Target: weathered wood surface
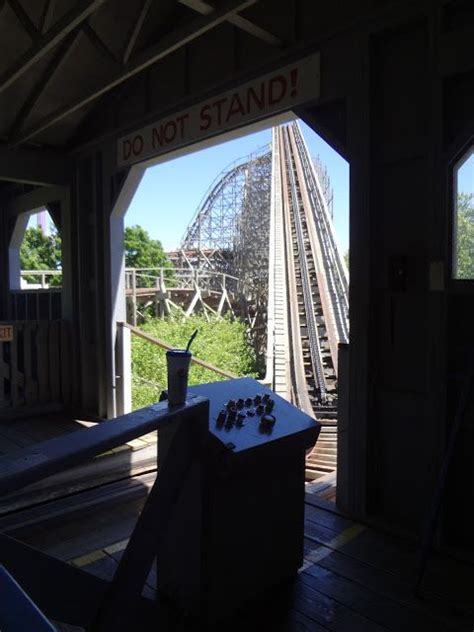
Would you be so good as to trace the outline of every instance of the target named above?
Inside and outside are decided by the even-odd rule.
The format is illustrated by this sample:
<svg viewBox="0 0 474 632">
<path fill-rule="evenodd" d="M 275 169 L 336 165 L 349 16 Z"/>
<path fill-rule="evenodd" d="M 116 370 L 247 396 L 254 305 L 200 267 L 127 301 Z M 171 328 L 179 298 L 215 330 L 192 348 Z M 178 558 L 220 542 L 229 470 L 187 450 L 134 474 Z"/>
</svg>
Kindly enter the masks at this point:
<svg viewBox="0 0 474 632">
<path fill-rule="evenodd" d="M 28 447 L 0 458 L 0 495 L 9 494 L 49 476 L 77 465 L 105 452 L 166 425 L 180 418 L 199 415 L 203 408 L 207 409 L 207 400 L 202 397 L 191 395 L 185 405 L 169 408 L 167 402 L 160 403 L 77 432 L 65 437 L 57 437 L 35 445 L 33 449 Z"/>
<path fill-rule="evenodd" d="M 63 405 L 70 402 L 71 390 L 71 372 L 70 331 L 67 323 L 63 321 L 12 321 L 8 323 L 13 327 L 14 334 L 12 342 L 0 342 L 0 415 L 9 415 L 12 410 L 39 407 L 54 403 Z"/>
<path fill-rule="evenodd" d="M 471 630 L 474 617 L 469 611 L 469 601 L 457 590 L 464 584 L 464 591 L 472 590 L 474 571 L 472 567 L 439 557 L 434 558 L 427 577 L 427 585 L 430 589 L 422 600 L 413 595 L 414 570 L 418 559 L 418 550 L 414 544 L 354 523 L 314 495 L 306 495 L 305 546 L 305 563 L 295 583 L 273 591 L 270 596 L 225 626 L 225 630 L 268 629 L 286 632 L 332 630 L 347 632 L 354 630 L 415 630 L 420 631 Z M 84 510 L 82 518 L 77 516 L 68 522 L 66 531 L 58 525 L 45 525 L 43 531 L 38 523 L 30 537 L 30 543 L 55 553 L 55 542 L 60 536 L 64 541 L 63 554 L 67 545 L 77 557 L 71 560 L 72 564 L 101 578 L 111 580 L 127 544 L 120 522 L 131 532 L 134 523 L 133 514 L 138 515 L 146 498 L 136 496 L 125 513 L 103 494 L 103 505 Z M 145 595 L 156 588 L 156 574 L 150 573 L 146 581 Z M 132 493 L 137 494 L 138 488 L 147 489 L 143 479 L 150 475 L 137 476 Z M 89 549 L 83 545 L 89 539 Z"/>
</svg>

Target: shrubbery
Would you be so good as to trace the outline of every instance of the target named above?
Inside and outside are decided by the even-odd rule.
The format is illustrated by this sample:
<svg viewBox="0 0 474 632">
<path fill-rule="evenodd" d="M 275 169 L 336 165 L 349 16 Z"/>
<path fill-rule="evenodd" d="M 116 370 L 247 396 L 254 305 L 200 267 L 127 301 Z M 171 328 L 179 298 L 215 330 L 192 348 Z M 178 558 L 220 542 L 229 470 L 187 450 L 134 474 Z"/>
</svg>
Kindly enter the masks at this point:
<svg viewBox="0 0 474 632">
<path fill-rule="evenodd" d="M 186 319 L 182 316 L 176 316 L 165 319 L 151 319 L 145 324 L 141 328 L 152 336 L 159 339 L 176 348 L 184 348 L 193 331 L 198 328 L 198 334 L 193 342 L 191 350 L 194 356 L 239 376 L 256 376 L 256 362 L 255 355 L 247 340 L 245 326 L 241 321 L 228 319 L 212 319 L 208 321 L 205 317 L 196 315 Z M 148 405 L 157 401 L 161 390 L 166 389 L 166 363 L 165 350 L 135 336 L 132 336 L 132 374 L 133 378 L 132 405 L 134 410 Z M 196 365 L 191 365 L 189 384 L 197 384 L 222 380 L 226 378 Z"/>
</svg>

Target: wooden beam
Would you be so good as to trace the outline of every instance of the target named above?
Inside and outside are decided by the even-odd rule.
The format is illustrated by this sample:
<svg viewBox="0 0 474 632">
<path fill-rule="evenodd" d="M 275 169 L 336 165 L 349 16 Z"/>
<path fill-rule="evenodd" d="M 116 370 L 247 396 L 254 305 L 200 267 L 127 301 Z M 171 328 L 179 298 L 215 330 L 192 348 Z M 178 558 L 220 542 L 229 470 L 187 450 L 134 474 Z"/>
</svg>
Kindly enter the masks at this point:
<svg viewBox="0 0 474 632">
<path fill-rule="evenodd" d="M 162 402 L 99 424 L 91 428 L 76 431 L 63 437 L 58 437 L 35 444 L 34 451 L 29 447 L 21 449 L 0 458 L 0 496 L 14 492 L 31 483 L 39 481 L 48 476 L 66 470 L 123 444 L 178 420 L 198 418 L 202 415 L 208 416 L 208 399 L 195 395 L 190 395 L 184 404 L 170 408 L 167 402 Z"/>
<path fill-rule="evenodd" d="M 71 158 L 60 153 L 46 150 L 22 149 L 8 149 L 4 146 L 0 146 L 0 181 L 7 181 L 37 185 L 63 185 L 69 183 L 73 164 Z"/>
<path fill-rule="evenodd" d="M 39 187 L 32 191 L 17 196 L 12 198 L 6 202 L 5 207 L 9 216 L 13 218 L 22 213 L 38 209 L 47 206 L 52 202 L 64 199 L 67 190 L 65 187 L 58 186 L 54 187 Z"/>
<path fill-rule="evenodd" d="M 12 140 L 11 145 L 16 146 L 35 136 L 64 118 L 93 101 L 113 88 L 134 76 L 165 57 L 224 22 L 232 14 L 254 4 L 258 0 L 226 0 L 210 16 L 200 16 L 176 29 L 162 38 L 159 43 L 133 58 L 120 72 L 115 72 L 102 87 L 92 91 L 75 102 L 58 109 Z"/>
<path fill-rule="evenodd" d="M 166 350 L 171 350 L 174 348 L 163 341 L 153 337 L 140 329 L 127 323 L 118 323 L 119 326 L 126 327 L 131 330 L 134 335 L 141 338 L 154 345 Z M 230 379 L 237 379 L 237 375 L 215 366 L 209 363 L 192 356 L 190 362 Z"/>
<path fill-rule="evenodd" d="M 114 54 L 97 33 L 89 23 L 90 22 L 85 22 L 82 28 L 83 31 L 95 48 L 106 58 L 113 63 L 117 65 L 118 64 L 118 60 Z"/>
<path fill-rule="evenodd" d="M 29 16 L 18 1 L 19 0 L 8 0 L 8 3 L 15 14 L 18 20 L 27 33 L 31 40 L 34 41 L 38 38 L 39 32 Z"/>
<path fill-rule="evenodd" d="M 58 49 L 53 58 L 40 76 L 27 99 L 21 108 L 9 132 L 9 137 L 14 137 L 19 133 L 33 110 L 38 101 L 47 89 L 66 60 L 67 60 L 80 38 L 82 31 L 81 29 L 77 29 L 69 34 Z"/>
<path fill-rule="evenodd" d="M 260 27 L 237 13 L 229 17 L 227 21 L 242 30 L 272 46 L 280 47 L 283 45 L 283 41 L 272 33 Z M 213 6 L 208 2 L 201 0 L 179 0 L 180 3 L 197 12 L 203 15 L 209 15 L 213 10 Z"/>
<path fill-rule="evenodd" d="M 74 29 L 88 18 L 105 0 L 80 0 L 75 6 L 44 35 L 39 37 L 33 44 L 0 78 L 0 93 L 5 90 L 14 82 L 26 72 L 38 61 L 60 42 Z"/>
<path fill-rule="evenodd" d="M 140 10 L 125 48 L 122 59 L 122 63 L 125 64 L 127 63 L 130 57 L 143 24 L 143 23 L 151 5 L 151 0 L 143 0 L 143 2 Z"/>
<path fill-rule="evenodd" d="M 43 11 L 41 22 L 41 33 L 43 34 L 48 31 L 50 27 L 56 4 L 56 0 L 46 0 L 46 2 Z"/>
</svg>

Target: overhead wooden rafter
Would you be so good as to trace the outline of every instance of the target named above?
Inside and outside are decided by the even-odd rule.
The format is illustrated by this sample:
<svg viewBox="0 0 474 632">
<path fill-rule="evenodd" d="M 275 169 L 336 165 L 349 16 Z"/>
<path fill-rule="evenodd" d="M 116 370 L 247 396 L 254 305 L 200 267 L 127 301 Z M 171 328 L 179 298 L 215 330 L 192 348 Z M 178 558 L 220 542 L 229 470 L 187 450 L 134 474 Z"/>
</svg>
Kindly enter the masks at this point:
<svg viewBox="0 0 474 632">
<path fill-rule="evenodd" d="M 122 59 L 122 63 L 125 64 L 128 62 L 134 47 L 143 24 L 151 5 L 151 0 L 143 0 L 142 5 L 125 48 Z"/>
<path fill-rule="evenodd" d="M 18 0 L 8 0 L 8 3 L 20 23 L 25 30 L 32 41 L 33 41 L 37 38 L 38 32 L 34 24 L 19 2 Z"/>
<path fill-rule="evenodd" d="M 52 59 L 43 72 L 42 72 L 25 102 L 21 108 L 11 127 L 9 134 L 10 137 L 15 136 L 20 132 L 35 106 L 41 97 L 54 80 L 57 74 L 71 54 L 78 42 L 82 32 L 80 29 L 76 29 L 68 35 L 56 52 Z"/>
<path fill-rule="evenodd" d="M 52 20 L 56 4 L 56 0 L 47 0 L 44 7 L 42 16 L 41 21 L 41 33 L 45 34 L 50 27 Z"/>
<path fill-rule="evenodd" d="M 63 18 L 58 21 L 43 35 L 33 40 L 33 44 L 0 78 L 0 92 L 2 92 L 18 79 L 58 44 L 72 31 L 89 17 L 106 0 L 80 0 L 71 10 L 67 12 Z"/>
<path fill-rule="evenodd" d="M 241 30 L 246 32 L 272 46 L 280 47 L 283 45 L 283 41 L 272 33 L 260 27 L 249 20 L 238 14 L 230 15 L 227 21 Z M 214 9 L 210 3 L 202 0 L 177 0 L 182 4 L 202 15 L 209 15 Z"/>
<path fill-rule="evenodd" d="M 92 44 L 100 54 L 114 64 L 118 65 L 118 60 L 114 53 L 111 50 L 105 43 L 103 39 L 98 35 L 94 28 L 90 24 L 87 20 L 82 26 L 82 30 Z"/>
<path fill-rule="evenodd" d="M 95 100 L 99 97 L 170 54 L 227 20 L 236 13 L 254 4 L 258 0 L 227 0 L 208 15 L 200 15 L 187 23 L 175 29 L 162 38 L 157 44 L 134 56 L 122 67 L 113 73 L 106 83 L 75 101 L 59 108 L 32 126 L 11 139 L 10 146 L 16 146 L 32 138 L 74 112 Z M 101 3 L 97 0 L 95 3 L 89 2 L 89 5 Z"/>
<path fill-rule="evenodd" d="M 48 150 L 27 149 L 21 148 L 13 150 L 8 150 L 4 145 L 0 145 L 0 181 L 7 181 L 38 185 L 63 185 L 69 183 L 72 166 L 71 160 L 65 156 L 56 152 Z"/>
</svg>

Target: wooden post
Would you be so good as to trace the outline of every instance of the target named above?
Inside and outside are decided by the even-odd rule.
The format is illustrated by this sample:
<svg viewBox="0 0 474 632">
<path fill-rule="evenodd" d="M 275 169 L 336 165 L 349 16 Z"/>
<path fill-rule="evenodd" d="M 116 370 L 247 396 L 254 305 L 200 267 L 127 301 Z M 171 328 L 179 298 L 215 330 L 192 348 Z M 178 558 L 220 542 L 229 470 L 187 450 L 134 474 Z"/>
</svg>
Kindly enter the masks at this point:
<svg viewBox="0 0 474 632">
<path fill-rule="evenodd" d="M 134 268 L 132 271 L 132 322 L 133 326 L 137 326 L 137 309 L 136 286 L 136 271 Z"/>
<path fill-rule="evenodd" d="M 154 306 L 155 316 L 157 319 L 160 315 L 160 281 L 159 277 L 155 277 L 155 286 L 156 290 L 154 298 Z M 161 270 L 160 273 L 161 275 Z"/>
<path fill-rule="evenodd" d="M 131 331 L 121 323 L 117 323 L 117 329 L 115 353 L 116 387 L 116 415 L 122 415 L 131 412 L 132 407 L 131 361 Z"/>
</svg>

